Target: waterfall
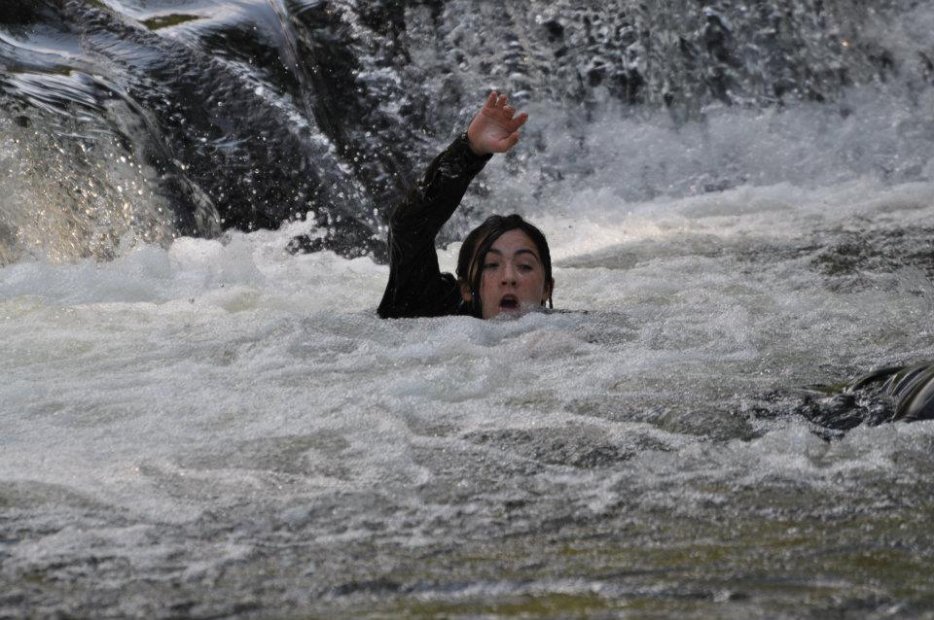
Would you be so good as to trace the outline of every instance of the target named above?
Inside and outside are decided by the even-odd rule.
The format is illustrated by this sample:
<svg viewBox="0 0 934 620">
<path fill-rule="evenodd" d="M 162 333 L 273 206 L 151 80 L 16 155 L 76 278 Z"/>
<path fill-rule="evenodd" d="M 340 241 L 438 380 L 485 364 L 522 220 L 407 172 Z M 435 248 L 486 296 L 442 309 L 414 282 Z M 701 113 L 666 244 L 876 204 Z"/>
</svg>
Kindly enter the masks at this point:
<svg viewBox="0 0 934 620">
<path fill-rule="evenodd" d="M 108 257 L 136 242 L 166 243 L 180 235 L 215 237 L 227 229 L 276 228 L 289 220 L 309 218 L 309 233 L 293 243 L 293 250 L 333 249 L 346 256 L 369 254 L 382 260 L 385 216 L 440 145 L 467 122 L 471 112 L 491 87 L 511 93 L 516 103 L 566 111 L 566 132 L 573 135 L 606 114 L 669 116 L 674 127 L 701 126 L 724 107 L 762 112 L 813 103 L 842 116 L 853 113 L 846 94 L 864 86 L 884 91 L 897 105 L 920 108 L 929 102 L 934 65 L 929 12 L 919 3 L 806 0 L 774 0 L 753 4 L 726 0 L 643 2 L 617 0 L 597 4 L 582 2 L 387 2 L 256 0 L 207 7 L 152 3 L 145 8 L 115 0 L 9 0 L 0 19 L 0 105 L 7 113 L 0 124 L 6 162 L 0 182 L 7 196 L 0 228 L 0 256 L 5 264 L 29 256 L 68 260 L 84 256 Z M 528 149 L 539 156 L 512 163 L 514 170 L 549 178 L 562 163 L 550 159 L 545 129 L 531 126 Z M 749 178 L 722 168 L 702 181 L 703 188 L 727 188 Z M 468 212 L 453 222 L 444 239 L 454 238 L 467 227 Z M 902 179 L 919 175 L 910 162 L 885 174 Z"/>
</svg>

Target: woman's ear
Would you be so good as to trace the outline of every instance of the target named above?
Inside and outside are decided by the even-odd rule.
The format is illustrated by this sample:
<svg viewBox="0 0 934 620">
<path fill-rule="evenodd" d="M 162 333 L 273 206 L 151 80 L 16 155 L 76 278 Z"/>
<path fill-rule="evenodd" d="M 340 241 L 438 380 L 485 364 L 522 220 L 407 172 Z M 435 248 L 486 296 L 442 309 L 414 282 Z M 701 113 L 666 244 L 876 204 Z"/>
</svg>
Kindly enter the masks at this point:
<svg viewBox="0 0 934 620">
<path fill-rule="evenodd" d="M 473 295 L 470 287 L 468 283 L 464 281 L 460 281 L 459 285 L 462 298 L 466 303 L 472 303 L 473 299 Z"/>
</svg>

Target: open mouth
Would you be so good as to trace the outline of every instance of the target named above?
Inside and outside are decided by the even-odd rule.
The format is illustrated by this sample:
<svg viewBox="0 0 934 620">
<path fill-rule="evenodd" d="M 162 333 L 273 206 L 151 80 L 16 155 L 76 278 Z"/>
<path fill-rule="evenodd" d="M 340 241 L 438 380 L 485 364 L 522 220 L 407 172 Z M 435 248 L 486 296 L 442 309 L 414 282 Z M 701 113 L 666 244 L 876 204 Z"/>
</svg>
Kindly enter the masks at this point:
<svg viewBox="0 0 934 620">
<path fill-rule="evenodd" d="M 513 295 L 506 295 L 500 300 L 499 307 L 500 311 L 509 312 L 515 312 L 520 310 L 520 306 L 518 298 Z"/>
</svg>

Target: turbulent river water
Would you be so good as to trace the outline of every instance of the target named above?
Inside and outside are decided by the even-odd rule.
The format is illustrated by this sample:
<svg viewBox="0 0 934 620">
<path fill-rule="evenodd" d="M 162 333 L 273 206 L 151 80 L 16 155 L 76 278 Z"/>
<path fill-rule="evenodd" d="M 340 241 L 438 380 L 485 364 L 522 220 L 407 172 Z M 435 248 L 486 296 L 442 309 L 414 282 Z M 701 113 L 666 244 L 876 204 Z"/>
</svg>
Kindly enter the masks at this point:
<svg viewBox="0 0 934 620">
<path fill-rule="evenodd" d="M 926 3 L 764 2 L 754 11 L 738 3 L 537 2 L 280 2 L 276 0 L 14 1 L 0 12 L 0 337 L 0 617 L 933 618 L 934 422 L 861 425 L 845 432 L 816 424 L 801 412 L 836 386 L 875 368 L 934 359 L 934 128 L 931 124 L 934 12 Z M 546 231 L 555 261 L 555 313 L 487 323 L 464 317 L 383 321 L 374 316 L 389 270 L 381 259 L 385 212 L 419 170 L 464 124 L 490 87 L 507 88 L 532 118 L 515 154 L 491 161 L 444 234 L 441 267 L 453 271 L 460 235 L 489 212 L 519 211 Z"/>
</svg>

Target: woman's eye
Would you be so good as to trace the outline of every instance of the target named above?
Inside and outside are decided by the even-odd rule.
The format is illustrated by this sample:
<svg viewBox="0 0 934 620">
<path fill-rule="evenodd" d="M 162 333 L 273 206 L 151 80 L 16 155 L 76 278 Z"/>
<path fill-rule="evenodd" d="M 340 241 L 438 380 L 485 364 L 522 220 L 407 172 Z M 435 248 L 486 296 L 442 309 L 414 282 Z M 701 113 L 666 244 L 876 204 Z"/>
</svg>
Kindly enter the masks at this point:
<svg viewBox="0 0 934 620">
<path fill-rule="evenodd" d="M 522 265 L 519 265 L 519 270 L 523 272 L 530 272 L 534 270 L 533 266 L 526 264 Z"/>
<path fill-rule="evenodd" d="M 484 270 L 491 269 L 495 269 L 499 267 L 499 263 L 486 263 L 482 266 Z"/>
</svg>

